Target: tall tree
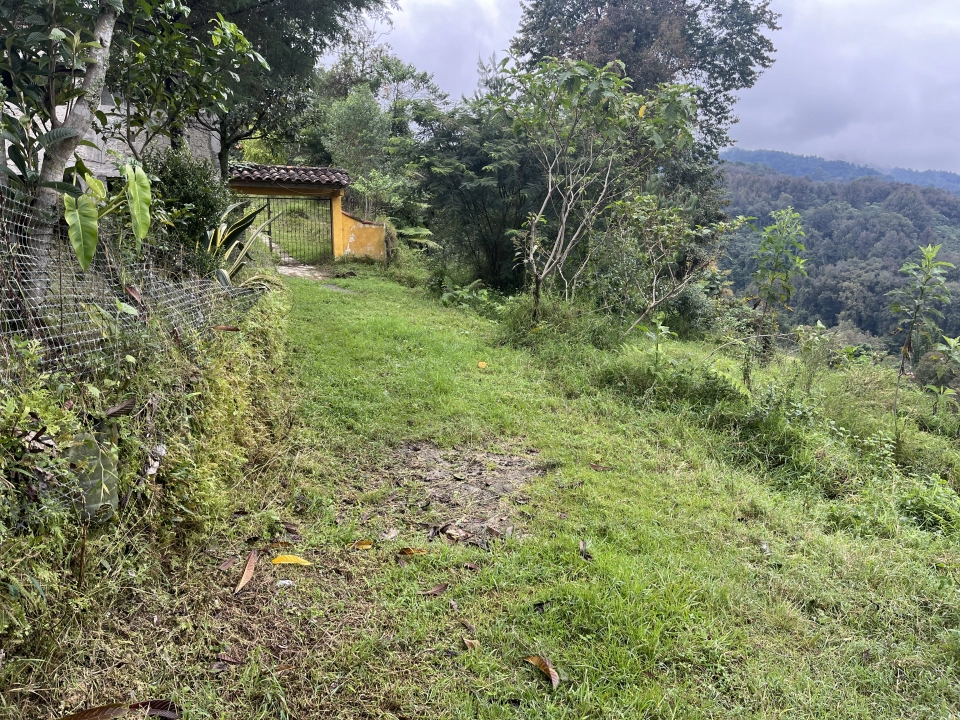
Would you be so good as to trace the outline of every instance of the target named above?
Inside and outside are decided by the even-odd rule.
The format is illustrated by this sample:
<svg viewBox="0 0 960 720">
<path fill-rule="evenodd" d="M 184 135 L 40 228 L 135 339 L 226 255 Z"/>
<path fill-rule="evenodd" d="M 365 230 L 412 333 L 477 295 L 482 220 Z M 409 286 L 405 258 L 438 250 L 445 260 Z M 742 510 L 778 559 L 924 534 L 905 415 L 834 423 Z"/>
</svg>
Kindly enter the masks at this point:
<svg viewBox="0 0 960 720">
<path fill-rule="evenodd" d="M 532 0 L 525 4 L 521 25 L 512 47 L 514 53 L 527 59 L 531 66 L 546 57 L 581 59 L 600 66 L 615 60 L 624 63 L 626 75 L 633 80 L 635 92 L 644 92 L 661 83 L 688 82 L 699 88 L 700 141 L 713 151 L 729 143 L 728 130 L 734 119 L 735 92 L 754 86 L 764 68 L 772 66 L 774 46 L 764 32 L 778 29 L 778 15 L 770 9 L 770 0 Z"/>
<path fill-rule="evenodd" d="M 232 85 L 233 95 L 230 107 L 199 115 L 200 122 L 218 135 L 221 147 L 219 160 L 222 173 L 227 174 L 230 150 L 242 140 L 280 135 L 288 131 L 291 121 L 299 117 L 308 104 L 310 80 L 319 58 L 348 31 L 351 21 L 361 12 L 392 6 L 391 0 L 191 0 L 190 22 L 196 27 L 207 23 L 219 13 L 227 20 L 236 24 L 255 49 L 266 59 L 270 69 L 247 66 Z"/>
</svg>

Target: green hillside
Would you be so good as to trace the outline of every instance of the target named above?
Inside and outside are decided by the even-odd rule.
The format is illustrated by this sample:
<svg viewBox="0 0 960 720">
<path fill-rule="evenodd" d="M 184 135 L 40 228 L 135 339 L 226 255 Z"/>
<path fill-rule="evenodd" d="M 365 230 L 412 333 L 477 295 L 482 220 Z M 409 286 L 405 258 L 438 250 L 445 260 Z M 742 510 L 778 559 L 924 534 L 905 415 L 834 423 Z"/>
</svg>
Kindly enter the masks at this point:
<svg viewBox="0 0 960 720">
<path fill-rule="evenodd" d="M 899 269 L 906 260 L 916 256 L 918 245 L 943 244 L 942 259 L 960 265 L 960 199 L 943 190 L 897 183 L 875 177 L 860 178 L 846 183 L 817 181 L 780 174 L 764 166 L 729 163 L 724 166 L 730 214 L 755 217 L 757 230 L 770 222 L 770 212 L 791 206 L 801 213 L 805 230 L 809 277 L 799 281 L 791 322 L 811 324 L 819 320 L 829 326 L 844 323 L 881 338 L 897 326 L 894 317 L 889 313 L 887 293 L 904 284 Z M 737 290 L 747 292 L 754 267 L 753 257 L 759 242 L 759 233 L 748 228 L 741 231 L 732 242 L 724 261 Z M 960 315 L 948 312 L 942 324 L 946 334 L 960 335 Z M 952 271 L 948 283 L 955 294 L 960 288 L 960 273 Z"/>
<path fill-rule="evenodd" d="M 804 156 L 780 151 L 762 150 L 745 150 L 734 147 L 723 151 L 720 155 L 721 159 L 731 162 L 765 165 L 778 173 L 820 181 L 835 181 L 846 182 L 864 177 L 878 177 L 893 181 L 943 189 L 955 194 L 960 194 L 960 175 L 951 172 L 930 170 L 920 171 L 898 167 L 887 171 L 880 171 L 874 168 L 843 161 L 829 160 L 815 156 Z"/>
</svg>

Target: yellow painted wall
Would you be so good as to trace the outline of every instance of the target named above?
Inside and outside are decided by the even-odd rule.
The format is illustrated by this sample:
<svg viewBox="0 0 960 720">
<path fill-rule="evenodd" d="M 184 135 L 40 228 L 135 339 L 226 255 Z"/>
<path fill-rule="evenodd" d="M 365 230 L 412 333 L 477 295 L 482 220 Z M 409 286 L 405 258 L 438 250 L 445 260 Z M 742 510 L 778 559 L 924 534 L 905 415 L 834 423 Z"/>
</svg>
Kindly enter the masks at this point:
<svg viewBox="0 0 960 720">
<path fill-rule="evenodd" d="M 340 257 L 347 255 L 373 258 L 386 261 L 385 228 L 384 224 L 367 222 L 343 212 L 337 197 L 332 208 L 334 215 L 334 257 Z M 336 218 L 340 219 L 340 227 L 338 232 L 337 224 Z"/>
</svg>

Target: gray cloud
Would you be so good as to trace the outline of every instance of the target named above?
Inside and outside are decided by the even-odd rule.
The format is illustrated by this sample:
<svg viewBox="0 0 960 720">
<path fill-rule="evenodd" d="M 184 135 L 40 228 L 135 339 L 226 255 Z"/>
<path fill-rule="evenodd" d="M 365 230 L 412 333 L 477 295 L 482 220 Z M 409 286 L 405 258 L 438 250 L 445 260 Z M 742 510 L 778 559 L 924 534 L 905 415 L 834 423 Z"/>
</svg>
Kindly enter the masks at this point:
<svg viewBox="0 0 960 720">
<path fill-rule="evenodd" d="M 462 94 L 471 95 L 477 86 L 477 64 L 480 59 L 487 60 L 493 53 L 502 58 L 519 23 L 521 8 L 518 0 L 403 0 L 401 11 L 394 15 L 394 29 L 387 39 L 400 57 L 434 74 L 438 84 L 456 99 Z"/>
<path fill-rule="evenodd" d="M 756 87 L 744 93 L 736 111 L 742 120 L 732 132 L 740 147 L 776 149 L 876 165 L 960 171 L 960 13 L 958 0 L 774 0 L 775 9 L 783 14 L 781 31 L 776 34 L 777 64 L 765 73 Z M 433 73 L 441 86 L 455 97 L 475 90 L 477 60 L 495 53 L 502 56 L 518 26 L 521 12 L 519 0 L 401 0 L 402 10 L 394 15 L 395 28 L 388 39 L 400 56 Z"/>
<path fill-rule="evenodd" d="M 736 112 L 742 120 L 733 133 L 740 147 L 774 149 L 877 165 L 960 171 L 960 134 L 956 131 L 960 108 L 960 77 L 955 70 L 960 62 L 960 5 L 954 0 L 778 0 L 774 6 L 783 14 L 781 31 L 776 34 L 777 62 L 752 90 L 744 92 Z"/>
</svg>

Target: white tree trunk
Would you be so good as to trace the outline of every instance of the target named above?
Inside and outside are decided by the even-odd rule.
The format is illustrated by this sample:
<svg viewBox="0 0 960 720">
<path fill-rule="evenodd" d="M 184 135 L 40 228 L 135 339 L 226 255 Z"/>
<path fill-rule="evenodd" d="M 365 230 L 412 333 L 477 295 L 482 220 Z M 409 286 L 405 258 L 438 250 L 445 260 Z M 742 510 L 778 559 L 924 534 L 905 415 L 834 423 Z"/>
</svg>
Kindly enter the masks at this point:
<svg viewBox="0 0 960 720">
<path fill-rule="evenodd" d="M 100 44 L 100 48 L 92 48 L 81 85 L 83 94 L 75 100 L 61 123 L 54 122 L 57 126 L 75 129 L 78 135 L 55 144 L 45 150 L 40 172 L 40 183 L 63 181 L 65 169 L 83 138 L 91 128 L 105 85 L 114 30 L 118 15 L 116 10 L 106 2 L 101 2 L 101 7 L 94 29 L 94 38 Z M 29 287 L 25 288 L 31 308 L 37 310 L 42 305 L 48 289 L 52 247 L 55 239 L 56 225 L 49 222 L 55 218 L 60 196 L 57 190 L 47 187 L 39 187 L 34 203 L 34 209 L 39 221 L 32 239 Z"/>
</svg>

